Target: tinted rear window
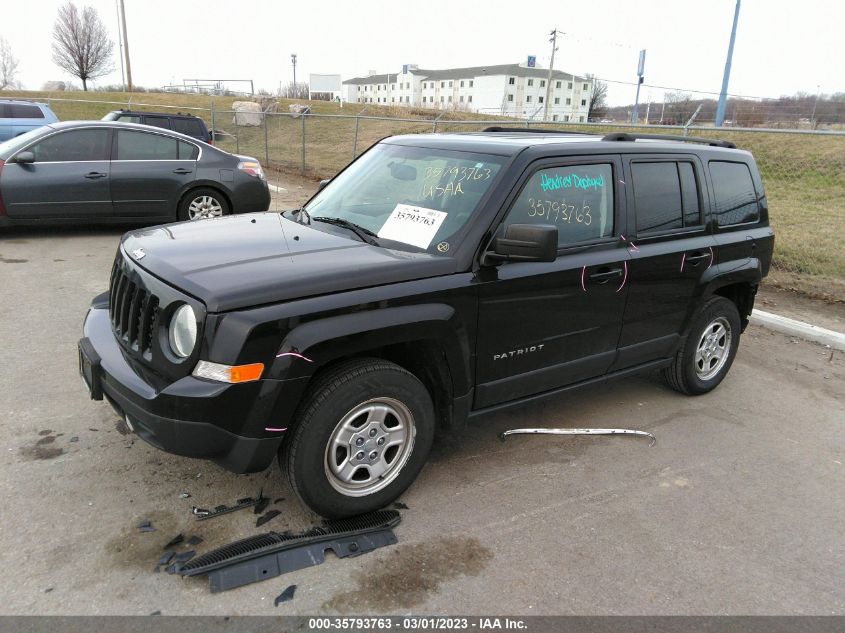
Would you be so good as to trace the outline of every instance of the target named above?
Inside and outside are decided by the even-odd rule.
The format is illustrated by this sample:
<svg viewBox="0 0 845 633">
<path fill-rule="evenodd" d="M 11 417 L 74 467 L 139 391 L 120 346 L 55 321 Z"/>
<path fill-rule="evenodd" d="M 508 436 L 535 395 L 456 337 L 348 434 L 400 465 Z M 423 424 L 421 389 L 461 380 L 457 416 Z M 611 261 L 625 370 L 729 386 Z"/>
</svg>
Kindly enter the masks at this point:
<svg viewBox="0 0 845 633">
<path fill-rule="evenodd" d="M 170 122 L 169 118 L 164 117 L 146 116 L 144 118 L 144 124 L 159 127 L 165 129 L 171 129 Z"/>
<path fill-rule="evenodd" d="M 7 117 L 11 118 L 26 119 L 43 119 L 44 115 L 40 108 L 34 105 L 12 104 L 7 104 Z"/>
<path fill-rule="evenodd" d="M 197 138 L 205 138 L 205 134 L 201 122 L 196 119 L 172 119 L 172 129 L 177 132 Z"/>
<path fill-rule="evenodd" d="M 718 226 L 726 226 L 757 221 L 759 217 L 759 213 L 756 193 L 749 168 L 745 163 L 740 163 L 720 161 L 711 161 L 709 165 L 715 196 L 715 218 Z"/>
<path fill-rule="evenodd" d="M 178 158 L 181 160 L 196 160 L 199 153 L 199 149 L 197 146 L 187 142 L 179 141 L 178 144 Z"/>
<path fill-rule="evenodd" d="M 680 185 L 677 166 L 675 162 L 657 162 L 653 163 L 632 163 L 632 170 L 636 207 L 637 229 L 638 233 L 669 230 L 683 227 L 683 216 Z"/>
<path fill-rule="evenodd" d="M 174 160 L 178 158 L 177 140 L 163 135 L 135 131 L 117 130 L 117 145 L 116 160 Z"/>
</svg>

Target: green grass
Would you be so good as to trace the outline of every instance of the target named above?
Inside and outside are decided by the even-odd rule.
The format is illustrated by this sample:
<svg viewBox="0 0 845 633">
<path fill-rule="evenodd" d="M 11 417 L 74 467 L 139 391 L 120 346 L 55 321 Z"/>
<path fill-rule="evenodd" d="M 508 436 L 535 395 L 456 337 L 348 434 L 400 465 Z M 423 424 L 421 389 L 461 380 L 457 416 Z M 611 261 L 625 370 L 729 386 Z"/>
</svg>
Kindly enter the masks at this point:
<svg viewBox="0 0 845 633">
<path fill-rule="evenodd" d="M 741 148 L 753 153 L 760 169 L 768 197 L 771 223 L 776 233 L 775 264 L 779 269 L 797 273 L 845 278 L 845 137 L 762 132 L 758 133 L 714 130 L 696 131 L 690 133 L 733 141 Z M 210 127 L 212 103 L 215 112 L 214 127 L 234 135 L 217 143 L 222 149 L 255 156 L 269 167 L 284 171 L 302 171 L 303 119 L 283 115 L 267 117 L 266 144 L 264 127 L 238 127 L 232 124 L 231 104 L 242 97 L 214 97 L 173 93 L 136 93 L 131 95 L 133 102 L 153 105 L 132 107 L 147 110 L 169 106 L 201 116 Z M 432 121 L 407 122 L 394 120 L 400 118 L 434 117 L 436 112 L 421 109 L 369 106 L 358 121 L 356 146 L 356 122 L 354 118 L 314 117 L 305 119 L 305 173 L 315 178 L 331 177 L 353 158 L 353 146 L 357 155 L 379 139 L 396 134 L 432 132 Z M 125 93 L 83 92 L 52 93 L 27 91 L 23 92 L 2 92 L 0 96 L 49 100 L 53 110 L 61 120 L 98 119 L 111 110 L 127 106 L 129 95 Z M 504 118 L 461 112 L 448 112 L 438 122 L 437 131 L 469 131 L 481 129 L 482 124 L 449 123 L 458 120 L 478 121 Z M 347 104 L 342 108 L 336 103 L 316 101 L 309 103 L 314 114 L 353 117 L 365 107 L 360 104 Z M 619 130 L 611 126 L 557 125 L 561 129 L 602 133 Z M 279 113 L 287 113 L 290 103 L 305 103 L 300 100 L 279 100 Z M 87 99 L 95 103 L 74 103 L 58 99 Z M 377 120 L 365 117 L 385 117 L 389 120 Z M 664 130 L 670 134 L 677 134 L 678 130 Z"/>
</svg>

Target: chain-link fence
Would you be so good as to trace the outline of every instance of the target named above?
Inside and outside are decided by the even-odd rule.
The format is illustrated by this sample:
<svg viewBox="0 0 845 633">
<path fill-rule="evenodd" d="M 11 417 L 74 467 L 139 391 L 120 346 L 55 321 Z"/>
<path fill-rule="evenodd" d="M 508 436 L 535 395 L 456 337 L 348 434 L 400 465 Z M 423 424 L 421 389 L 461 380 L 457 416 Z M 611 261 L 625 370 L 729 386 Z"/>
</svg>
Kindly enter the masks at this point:
<svg viewBox="0 0 845 633">
<path fill-rule="evenodd" d="M 259 113 L 252 117 L 235 117 L 235 111 L 207 108 L 131 103 L 52 99 L 61 102 L 61 119 L 92 118 L 92 106 L 103 112 L 96 118 L 117 107 L 130 107 L 134 110 L 189 112 L 203 118 L 214 132 L 215 144 L 224 150 L 256 157 L 272 170 L 291 171 L 318 178 L 331 177 L 372 144 L 389 135 L 413 133 L 479 131 L 491 125 L 543 128 L 601 134 L 617 131 L 702 136 L 731 141 L 754 155 L 761 172 L 769 201 L 771 223 L 776 232 L 775 264 L 780 269 L 798 273 L 845 278 L 845 131 L 824 131 L 745 128 L 717 128 L 702 126 L 670 126 L 548 122 L 517 120 L 453 120 L 462 113 L 432 114 L 431 118 L 407 116 L 408 112 L 390 112 L 399 116 L 378 116 L 376 107 L 348 115 L 329 114 Z M 251 118 L 253 125 L 242 125 Z"/>
</svg>

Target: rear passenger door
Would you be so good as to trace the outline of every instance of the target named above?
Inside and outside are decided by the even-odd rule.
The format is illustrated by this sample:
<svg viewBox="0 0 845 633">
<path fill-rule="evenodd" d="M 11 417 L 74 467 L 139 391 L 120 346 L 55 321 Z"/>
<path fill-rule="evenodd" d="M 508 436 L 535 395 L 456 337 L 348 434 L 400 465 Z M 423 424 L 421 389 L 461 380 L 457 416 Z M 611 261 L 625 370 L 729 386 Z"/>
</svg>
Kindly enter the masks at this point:
<svg viewBox="0 0 845 633">
<path fill-rule="evenodd" d="M 111 194 L 116 217 L 158 218 L 165 217 L 175 218 L 178 200 L 186 185 L 196 178 L 196 160 L 199 154 L 198 146 L 168 135 L 134 130 L 115 129 L 111 167 Z"/>
<path fill-rule="evenodd" d="M 548 224 L 558 228 L 558 256 L 554 262 L 508 262 L 479 271 L 479 307 L 477 344 L 475 408 L 482 408 L 551 390 L 604 374 L 615 358 L 627 293 L 628 254 L 618 235 L 623 224 L 625 201 L 621 196 L 621 163 L 617 155 L 544 160 L 529 170 L 515 190 L 519 192 L 507 205 L 507 212 L 498 229 L 498 236 L 511 224 Z"/>
<path fill-rule="evenodd" d="M 709 206 L 702 164 L 696 155 L 634 155 L 625 158 L 626 194 L 629 209 L 627 235 L 631 257 L 628 297 L 619 345 L 619 355 L 612 369 L 618 370 L 669 356 L 677 343 L 697 303 L 702 274 L 713 262 L 714 241 L 707 225 L 705 211 Z"/>
</svg>

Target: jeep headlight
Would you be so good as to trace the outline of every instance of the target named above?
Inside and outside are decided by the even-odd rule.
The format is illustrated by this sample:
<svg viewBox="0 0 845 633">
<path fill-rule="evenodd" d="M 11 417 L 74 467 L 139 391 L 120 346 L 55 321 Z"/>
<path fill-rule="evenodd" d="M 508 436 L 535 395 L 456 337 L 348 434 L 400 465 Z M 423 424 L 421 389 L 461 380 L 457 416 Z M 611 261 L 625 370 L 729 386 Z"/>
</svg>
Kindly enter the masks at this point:
<svg viewBox="0 0 845 633">
<path fill-rule="evenodd" d="M 197 330 L 196 316 L 194 310 L 188 304 L 184 304 L 176 310 L 171 319 L 169 329 L 169 343 L 172 351 L 177 357 L 184 358 L 190 356 L 196 344 Z"/>
</svg>

